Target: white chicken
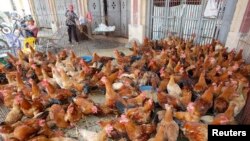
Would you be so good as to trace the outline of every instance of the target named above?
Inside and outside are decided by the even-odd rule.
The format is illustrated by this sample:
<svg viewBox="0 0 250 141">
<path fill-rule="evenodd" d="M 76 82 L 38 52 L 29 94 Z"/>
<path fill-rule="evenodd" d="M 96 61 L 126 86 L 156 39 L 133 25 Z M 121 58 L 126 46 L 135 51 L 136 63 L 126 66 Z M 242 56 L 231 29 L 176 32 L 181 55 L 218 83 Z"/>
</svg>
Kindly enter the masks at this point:
<svg viewBox="0 0 250 141">
<path fill-rule="evenodd" d="M 236 105 L 234 109 L 234 116 L 237 116 L 241 111 L 245 105 L 246 104 L 246 100 L 243 95 L 244 82 L 240 81 L 239 82 L 238 86 L 237 91 L 234 95 L 234 97 L 230 102 L 229 104 L 231 105 L 234 104 Z M 248 86 L 248 84 L 245 85 Z"/>
<path fill-rule="evenodd" d="M 170 80 L 167 86 L 167 88 L 168 94 L 169 94 L 177 98 L 179 98 L 181 96 L 182 92 L 182 91 L 179 85 L 175 83 L 174 77 L 172 74 L 170 77 Z"/>
</svg>

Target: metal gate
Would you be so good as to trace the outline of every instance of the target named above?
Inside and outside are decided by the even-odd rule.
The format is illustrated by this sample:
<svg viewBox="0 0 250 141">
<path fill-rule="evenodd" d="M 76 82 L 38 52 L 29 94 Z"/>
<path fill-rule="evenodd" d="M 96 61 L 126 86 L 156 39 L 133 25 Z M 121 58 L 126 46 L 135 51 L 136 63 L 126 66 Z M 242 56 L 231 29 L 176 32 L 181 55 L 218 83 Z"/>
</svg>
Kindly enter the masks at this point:
<svg viewBox="0 0 250 141">
<path fill-rule="evenodd" d="M 42 0 L 44 1 L 38 0 L 34 0 L 35 16 L 36 17 L 38 21 L 37 22 L 40 27 L 50 27 L 51 21 L 51 17 L 50 13 L 53 13 L 51 12 L 50 12 L 49 5 L 48 1 Z"/>
<path fill-rule="evenodd" d="M 103 21 L 102 20 L 102 12 L 104 16 L 105 14 L 105 20 L 106 24 L 109 26 L 115 26 L 115 31 L 113 34 L 113 35 L 118 36 L 128 37 L 128 24 L 130 24 L 130 1 L 132 0 L 89 0 L 88 2 L 88 6 L 89 10 L 92 14 L 93 18 L 92 26 L 92 30 L 94 30 L 100 23 L 105 22 Z M 107 13 L 105 13 L 104 6 L 107 6 Z M 101 3 L 103 3 L 103 6 L 101 6 Z"/>
<path fill-rule="evenodd" d="M 98 27 L 99 24 L 102 23 L 101 10 L 104 10 L 102 9 L 101 9 L 100 0 L 89 0 L 88 3 L 88 8 L 91 13 L 92 13 L 93 19 L 91 26 L 93 32 L 95 28 Z"/>
<path fill-rule="evenodd" d="M 184 39 L 190 38 L 192 34 L 196 34 L 196 43 L 201 44 L 205 44 L 211 42 L 213 38 L 218 38 L 218 36 L 222 22 L 223 17 L 227 0 L 218 0 L 217 3 L 218 10 L 218 14 L 217 18 L 206 18 L 203 16 L 206 5 L 208 0 L 151 0 L 150 15 L 150 21 L 149 25 L 151 33 L 150 37 L 153 39 L 161 39 L 171 35 L 182 37 Z"/>
<path fill-rule="evenodd" d="M 130 2 L 132 1 L 128 0 L 121 0 L 121 36 L 128 37 L 128 26 L 130 23 Z"/>
<path fill-rule="evenodd" d="M 114 35 L 119 36 L 129 37 L 128 36 L 128 25 L 130 22 L 130 0 L 107 0 L 107 21 L 109 26 L 115 26 L 116 28 L 114 34 Z"/>
<path fill-rule="evenodd" d="M 107 0 L 107 21 L 109 26 L 115 26 L 115 30 L 114 35 L 120 36 L 121 34 L 121 0 Z"/>
</svg>

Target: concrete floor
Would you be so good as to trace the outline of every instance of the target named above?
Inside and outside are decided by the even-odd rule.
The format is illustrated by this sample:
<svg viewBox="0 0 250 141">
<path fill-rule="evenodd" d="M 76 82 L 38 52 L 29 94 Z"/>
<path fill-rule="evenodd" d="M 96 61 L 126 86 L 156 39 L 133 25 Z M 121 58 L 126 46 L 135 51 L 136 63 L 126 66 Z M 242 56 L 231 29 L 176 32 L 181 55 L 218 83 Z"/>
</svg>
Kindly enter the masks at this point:
<svg viewBox="0 0 250 141">
<path fill-rule="evenodd" d="M 92 55 L 95 51 L 98 54 L 105 56 L 113 56 L 113 50 L 116 49 L 125 53 L 125 54 L 129 53 L 129 51 L 127 47 L 128 45 L 128 39 L 124 38 L 115 37 L 111 37 L 99 35 L 93 36 L 93 39 L 92 39 L 80 41 L 78 45 L 73 41 L 73 45 L 69 44 L 64 45 L 66 49 L 67 48 L 73 49 L 78 56 L 88 55 Z"/>
</svg>

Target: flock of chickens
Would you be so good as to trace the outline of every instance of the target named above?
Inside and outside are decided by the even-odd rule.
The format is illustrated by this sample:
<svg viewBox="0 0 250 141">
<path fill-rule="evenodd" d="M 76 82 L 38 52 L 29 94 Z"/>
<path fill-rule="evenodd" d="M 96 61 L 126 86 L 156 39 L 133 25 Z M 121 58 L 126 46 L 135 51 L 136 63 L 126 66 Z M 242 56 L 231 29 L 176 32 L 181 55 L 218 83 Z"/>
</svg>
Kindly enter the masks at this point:
<svg viewBox="0 0 250 141">
<path fill-rule="evenodd" d="M 228 52 L 219 42 L 215 41 L 208 45 L 198 46 L 193 45 L 193 37 L 189 42 L 176 37 L 170 37 L 163 40 L 153 41 L 146 39 L 140 47 L 135 43 L 131 49 L 132 53 L 128 55 L 115 50 L 114 57 L 100 56 L 94 52 L 91 63 L 85 62 L 81 57 L 77 57 L 72 50 L 62 50 L 56 55 L 49 52 L 41 53 L 30 48 L 31 52 L 27 55 L 20 50 L 17 57 L 8 54 L 8 64 L 1 67 L 0 71 L 2 79 L 0 87 L 0 94 L 1 100 L 10 110 L 0 128 L 1 136 L 7 141 L 54 141 L 75 140 L 65 137 L 61 129 L 77 127 L 77 122 L 88 115 L 104 116 L 108 114 L 116 114 L 117 118 L 107 121 L 97 122 L 103 128 L 98 134 L 98 141 L 105 141 L 109 139 L 117 140 L 146 141 L 176 141 L 181 132 L 191 141 L 207 141 L 207 124 L 221 125 L 228 124 L 237 124 L 235 118 L 244 107 L 249 89 L 249 83 L 250 65 L 245 64 L 242 58 L 242 49 L 238 54 L 233 51 Z M 105 93 L 105 103 L 95 103 L 88 96 L 91 92 L 97 90 Z M 152 85 L 152 91 L 147 92 L 139 90 L 142 85 Z"/>
</svg>

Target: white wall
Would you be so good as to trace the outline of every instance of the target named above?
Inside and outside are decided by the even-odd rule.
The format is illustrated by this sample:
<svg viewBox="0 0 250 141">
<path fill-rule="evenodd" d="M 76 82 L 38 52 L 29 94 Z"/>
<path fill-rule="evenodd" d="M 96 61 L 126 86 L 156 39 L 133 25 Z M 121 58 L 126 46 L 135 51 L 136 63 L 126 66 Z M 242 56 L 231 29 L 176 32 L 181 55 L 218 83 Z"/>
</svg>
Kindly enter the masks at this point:
<svg viewBox="0 0 250 141">
<path fill-rule="evenodd" d="M 131 0 L 131 23 L 133 24 L 129 24 L 129 42 L 133 41 L 136 40 L 134 41 L 139 41 L 139 43 L 142 43 L 145 36 L 145 31 L 146 15 L 146 3 L 148 3 L 144 0 L 137 0 L 138 2 L 138 13 L 136 14 L 133 9 L 134 8 L 133 3 L 134 0 Z M 133 22 L 133 15 L 139 16 L 138 17 L 137 23 L 136 24 L 134 20 Z"/>
<path fill-rule="evenodd" d="M 13 10 L 11 5 L 10 0 L 1 0 L 0 9 L 1 12 L 10 11 L 12 11 Z"/>
<path fill-rule="evenodd" d="M 248 0 L 238 0 L 238 3 L 237 3 L 234 15 L 230 29 L 229 33 L 227 38 L 226 47 L 229 47 L 230 50 L 237 47 L 240 37 L 240 33 L 239 32 L 243 19 L 243 17 L 245 13 L 248 2 Z"/>
<path fill-rule="evenodd" d="M 28 0 L 13 0 L 17 9 L 17 12 L 21 14 L 22 13 L 22 9 L 26 10 L 25 11 L 25 14 L 31 14 L 29 5 Z"/>
</svg>

